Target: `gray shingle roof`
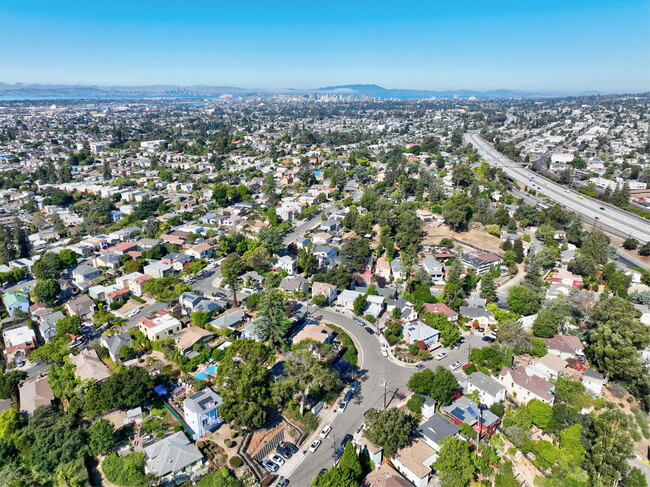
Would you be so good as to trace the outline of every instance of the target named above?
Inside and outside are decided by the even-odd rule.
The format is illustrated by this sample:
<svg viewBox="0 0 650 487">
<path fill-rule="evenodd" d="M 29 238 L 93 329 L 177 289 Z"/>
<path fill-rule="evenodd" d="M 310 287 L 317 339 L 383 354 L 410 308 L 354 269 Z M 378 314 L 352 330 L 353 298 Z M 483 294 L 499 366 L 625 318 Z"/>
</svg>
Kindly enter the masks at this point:
<svg viewBox="0 0 650 487">
<path fill-rule="evenodd" d="M 144 451 L 148 459 L 147 463 L 150 469 L 158 476 L 164 476 L 171 473 L 176 473 L 205 458 L 197 449 L 188 439 L 182 431 L 180 431 L 145 448 Z"/>
<path fill-rule="evenodd" d="M 460 431 L 460 428 L 456 425 L 449 421 L 440 414 L 436 413 L 427 421 L 419 426 L 418 431 L 425 437 L 439 444 L 448 437 L 454 435 Z"/>
</svg>

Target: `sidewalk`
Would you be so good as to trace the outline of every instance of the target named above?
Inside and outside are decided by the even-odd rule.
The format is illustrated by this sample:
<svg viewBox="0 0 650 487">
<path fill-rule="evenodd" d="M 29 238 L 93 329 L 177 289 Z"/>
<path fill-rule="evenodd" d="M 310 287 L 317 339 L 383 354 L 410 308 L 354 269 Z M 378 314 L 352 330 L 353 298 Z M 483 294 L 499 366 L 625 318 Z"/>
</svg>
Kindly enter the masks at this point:
<svg viewBox="0 0 650 487">
<path fill-rule="evenodd" d="M 285 478 L 289 478 L 309 455 L 308 449 L 312 442 L 319 437 L 321 430 L 327 426 L 331 425 L 338 413 L 336 407 L 333 406 L 328 409 L 323 408 L 324 413 L 322 417 L 320 412 L 318 416 L 321 420 L 318 429 L 306 438 L 304 442 L 300 448 L 300 452 L 293 455 L 290 459 L 286 460 L 281 472 L 278 473 Z M 329 436 L 321 441 L 324 441 L 319 448 L 325 448 L 325 442 L 330 441 Z"/>
</svg>

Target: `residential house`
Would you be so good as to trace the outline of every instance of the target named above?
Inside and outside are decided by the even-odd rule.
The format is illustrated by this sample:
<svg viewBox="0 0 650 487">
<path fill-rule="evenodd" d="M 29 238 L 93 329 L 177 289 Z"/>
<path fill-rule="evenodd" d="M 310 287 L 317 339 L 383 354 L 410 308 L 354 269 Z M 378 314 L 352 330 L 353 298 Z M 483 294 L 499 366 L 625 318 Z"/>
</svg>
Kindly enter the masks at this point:
<svg viewBox="0 0 650 487">
<path fill-rule="evenodd" d="M 310 284 L 308 280 L 301 276 L 294 276 L 290 277 L 285 277 L 280 283 L 280 289 L 289 292 L 293 292 L 308 293 Z"/>
<path fill-rule="evenodd" d="M 18 391 L 19 395 L 20 411 L 24 414 L 29 416 L 39 407 L 51 405 L 55 398 L 52 390 L 49 384 L 47 376 L 33 378 L 20 382 Z"/>
<path fill-rule="evenodd" d="M 471 426 L 478 435 L 482 438 L 486 435 L 490 436 L 495 433 L 501 421 L 502 420 L 486 407 L 481 407 L 474 401 L 463 395 L 449 405 L 441 406 L 443 413 L 457 425 L 463 423 Z"/>
<path fill-rule="evenodd" d="M 381 255 L 377 260 L 375 266 L 375 275 L 382 279 L 386 282 L 390 280 L 391 274 L 391 268 L 390 264 L 386 259 L 385 255 Z"/>
<path fill-rule="evenodd" d="M 449 437 L 454 436 L 460 432 L 460 428 L 440 414 L 436 413 L 430 419 L 419 425 L 417 429 L 423 441 L 437 452 L 439 452 L 442 446 L 442 442 Z"/>
<path fill-rule="evenodd" d="M 143 318 L 140 319 L 138 324 L 140 331 L 142 331 L 149 340 L 154 341 L 172 337 L 182 329 L 182 323 L 168 312 L 164 312 L 156 316 Z"/>
<path fill-rule="evenodd" d="M 582 376 L 582 382 L 586 389 L 596 396 L 601 396 L 603 387 L 607 384 L 607 379 L 603 375 L 598 372 L 594 370 L 586 370 Z"/>
<path fill-rule="evenodd" d="M 237 326 L 244 322 L 246 317 L 245 313 L 239 308 L 231 308 L 215 318 L 210 323 L 210 325 L 219 328 L 226 328 L 233 329 Z"/>
<path fill-rule="evenodd" d="M 492 252 L 487 252 L 474 251 L 463 254 L 461 261 L 462 260 L 463 265 L 470 268 L 480 275 L 484 274 L 491 270 L 495 266 L 500 265 L 501 259 L 498 255 Z"/>
<path fill-rule="evenodd" d="M 422 262 L 422 266 L 425 271 L 431 278 L 435 285 L 444 285 L 446 281 L 445 278 L 445 268 L 443 264 L 430 256 L 426 256 Z"/>
<path fill-rule="evenodd" d="M 450 308 L 444 303 L 424 303 L 423 306 L 424 311 L 429 313 L 436 314 L 442 314 L 446 316 L 451 322 L 457 322 L 458 318 L 458 314 Z"/>
<path fill-rule="evenodd" d="M 313 282 L 311 292 L 313 297 L 320 295 L 324 295 L 327 299 L 329 304 L 330 304 L 336 299 L 337 295 L 337 287 L 331 284 L 322 282 Z"/>
<path fill-rule="evenodd" d="M 292 338 L 292 343 L 298 343 L 303 340 L 310 339 L 325 344 L 332 344 L 336 336 L 336 332 L 331 328 L 327 326 L 314 323 L 306 323 Z"/>
<path fill-rule="evenodd" d="M 69 360 L 71 364 L 75 365 L 75 375 L 81 380 L 88 380 L 96 382 L 100 382 L 110 377 L 111 373 L 107 366 L 100 359 L 95 350 L 91 349 L 86 349 L 75 355 L 69 354 Z"/>
<path fill-rule="evenodd" d="M 376 465 L 381 465 L 383 458 L 383 448 L 372 443 L 366 438 L 362 436 L 358 442 L 360 447 L 361 453 L 366 456 Z M 406 484 L 410 487 L 410 484 Z"/>
<path fill-rule="evenodd" d="M 61 311 L 57 311 L 45 315 L 41 315 L 38 320 L 39 322 L 39 331 L 42 338 L 46 343 L 57 336 L 56 328 L 56 323 L 62 319 L 66 317 Z"/>
<path fill-rule="evenodd" d="M 204 344 L 210 341 L 214 336 L 214 334 L 202 328 L 194 326 L 190 326 L 180 331 L 174 338 L 176 347 L 182 355 L 189 355 L 195 345 L 200 344 Z"/>
<path fill-rule="evenodd" d="M 397 258 L 392 260 L 390 264 L 393 277 L 397 280 L 398 279 L 404 281 L 407 277 L 405 268 L 400 258 Z"/>
<path fill-rule="evenodd" d="M 526 368 L 522 367 L 512 368 L 504 367 L 499 374 L 499 380 L 506 388 L 508 394 L 512 396 L 515 402 L 519 404 L 525 404 L 534 398 L 549 404 L 553 404 L 554 396 L 552 392 L 554 386 L 552 383 L 535 375 L 527 373 Z"/>
<path fill-rule="evenodd" d="M 486 326 L 497 324 L 497 320 L 493 316 L 492 312 L 484 308 L 471 307 L 465 306 L 461 306 L 459 309 L 461 315 L 468 318 L 471 321 L 475 322 L 479 324 L 479 326 L 488 327 Z"/>
<path fill-rule="evenodd" d="M 144 286 L 146 282 L 154 278 L 153 276 L 145 274 L 145 275 L 139 277 L 129 282 L 129 288 L 134 295 L 141 296 L 144 292 Z"/>
<path fill-rule="evenodd" d="M 383 296 L 377 295 L 368 295 L 366 299 L 368 304 L 367 308 L 364 311 L 364 315 L 370 315 L 377 319 L 383 314 L 385 298 Z"/>
<path fill-rule="evenodd" d="M 496 403 L 505 401 L 506 397 L 506 388 L 497 380 L 480 371 L 475 371 L 466 378 L 465 389 L 466 393 L 470 393 L 476 391 L 479 393 L 480 402 L 489 407 Z"/>
<path fill-rule="evenodd" d="M 25 325 L 15 328 L 3 330 L 2 334 L 5 347 L 4 350 L 5 362 L 12 362 L 16 364 L 24 363 L 29 353 L 36 348 L 36 336 L 34 330 Z"/>
<path fill-rule="evenodd" d="M 432 471 L 431 465 L 435 462 L 437 455 L 436 451 L 421 439 L 417 438 L 406 447 L 399 450 L 391 460 L 393 465 L 416 487 L 425 487 L 428 485 Z"/>
<path fill-rule="evenodd" d="M 337 220 L 331 218 L 321 223 L 320 228 L 321 231 L 329 233 L 333 233 L 339 231 L 342 227 L 341 228 L 341 223 Z"/>
<path fill-rule="evenodd" d="M 190 264 L 193 258 L 190 255 L 181 253 L 170 253 L 161 258 L 161 262 L 172 267 L 176 271 L 181 271 Z"/>
<path fill-rule="evenodd" d="M 183 431 L 180 431 L 143 448 L 147 458 L 145 471 L 148 473 L 154 474 L 162 484 L 169 483 L 180 483 L 187 480 L 191 474 L 201 469 L 205 463 L 205 459 L 202 454 L 194 444 L 189 441 Z"/>
<path fill-rule="evenodd" d="M 362 296 L 363 294 L 356 291 L 348 290 L 346 289 L 338 295 L 338 297 L 336 301 L 336 305 L 344 308 L 351 311 L 354 310 L 354 302 L 358 296 Z"/>
<path fill-rule="evenodd" d="M 223 402 L 221 396 L 210 388 L 205 388 L 199 392 L 185 399 L 183 403 L 185 421 L 194 433 L 193 439 L 197 440 L 216 428 L 218 426 L 224 422 L 219 416 L 219 408 Z"/>
<path fill-rule="evenodd" d="M 557 355 L 553 353 L 547 353 L 545 356 L 537 358 L 530 363 L 527 368 L 529 373 L 531 373 L 546 380 L 552 380 L 556 379 L 560 373 L 566 369 L 568 362 Z"/>
<path fill-rule="evenodd" d="M 439 331 L 419 321 L 415 321 L 414 323 L 405 324 L 403 331 L 404 341 L 408 344 L 414 344 L 419 341 L 423 341 L 427 348 L 431 348 L 438 343 L 440 335 Z"/>
<path fill-rule="evenodd" d="M 377 468 L 367 474 L 364 481 L 364 485 L 371 487 L 412 487 L 412 484 L 408 480 L 403 477 L 394 469 L 386 463 L 373 461 Z M 365 446 L 362 452 L 373 459 L 374 455 L 366 452 Z"/>
<path fill-rule="evenodd" d="M 12 318 L 16 312 L 27 313 L 29 308 L 29 296 L 27 292 L 21 291 L 15 291 L 13 292 L 8 292 L 3 294 L 3 302 L 8 313 Z"/>
<path fill-rule="evenodd" d="M 158 260 L 151 260 L 148 264 L 144 266 L 143 270 L 146 275 L 150 275 L 154 278 L 162 278 L 167 276 L 173 273 L 173 267 Z"/>
<path fill-rule="evenodd" d="M 131 273 L 125 274 L 116 278 L 116 284 L 121 288 L 130 287 L 131 282 L 140 277 L 144 275 L 143 273 L 136 271 Z"/>
<path fill-rule="evenodd" d="M 293 276 L 297 271 L 297 263 L 295 259 L 287 255 L 279 257 L 275 265 L 278 270 L 281 271 L 283 270 L 287 272 L 288 275 Z"/>
<path fill-rule="evenodd" d="M 101 271 L 95 267 L 85 264 L 81 264 L 73 269 L 72 274 L 73 282 L 78 283 L 89 282 L 101 275 Z"/>
<path fill-rule="evenodd" d="M 64 306 L 69 315 L 76 315 L 83 321 L 90 321 L 96 308 L 94 301 L 86 294 L 82 294 L 73 298 L 64 304 Z"/>
<path fill-rule="evenodd" d="M 338 253 L 336 249 L 328 245 L 316 245 L 313 250 L 313 254 L 318 260 L 320 266 L 327 266 L 337 257 Z"/>
<path fill-rule="evenodd" d="M 129 333 L 124 332 L 109 336 L 102 336 L 100 344 L 108 350 L 110 358 L 115 362 L 120 362 L 124 358 L 119 350 L 124 346 L 129 346 L 132 340 Z"/>
<path fill-rule="evenodd" d="M 211 245 L 205 242 L 204 242 L 189 247 L 185 252 L 185 253 L 194 258 L 199 259 L 203 259 L 208 257 L 213 254 L 213 249 Z"/>
<path fill-rule="evenodd" d="M 552 338 L 543 338 L 544 341 L 549 351 L 550 352 L 555 354 L 566 360 L 573 359 L 582 361 L 584 358 L 584 346 L 578 337 L 570 335 L 557 335 Z"/>
</svg>

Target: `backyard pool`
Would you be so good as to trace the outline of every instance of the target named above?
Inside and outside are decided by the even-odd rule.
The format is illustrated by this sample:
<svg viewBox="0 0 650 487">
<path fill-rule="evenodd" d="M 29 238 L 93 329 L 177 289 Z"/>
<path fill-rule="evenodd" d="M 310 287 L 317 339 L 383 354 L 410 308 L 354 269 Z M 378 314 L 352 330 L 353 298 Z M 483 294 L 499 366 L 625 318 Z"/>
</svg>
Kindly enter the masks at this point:
<svg viewBox="0 0 650 487">
<path fill-rule="evenodd" d="M 203 372 L 200 373 L 194 376 L 193 377 L 197 380 L 201 380 L 205 379 L 208 375 L 214 375 L 214 372 L 215 374 L 217 368 L 216 365 L 211 365 L 210 367 Z"/>
</svg>

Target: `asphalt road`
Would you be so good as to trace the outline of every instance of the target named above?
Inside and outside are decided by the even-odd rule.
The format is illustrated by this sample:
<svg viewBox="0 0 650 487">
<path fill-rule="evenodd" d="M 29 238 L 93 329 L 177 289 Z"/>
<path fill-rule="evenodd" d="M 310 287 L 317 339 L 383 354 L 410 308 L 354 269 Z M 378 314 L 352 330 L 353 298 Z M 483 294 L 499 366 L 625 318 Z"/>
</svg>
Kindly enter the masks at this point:
<svg viewBox="0 0 650 487">
<path fill-rule="evenodd" d="M 501 154 L 477 134 L 473 133 L 465 133 L 465 139 L 473 145 L 488 164 L 502 168 L 505 173 L 515 180 L 540 192 L 550 199 L 590 220 L 619 232 L 619 236 L 624 237 L 631 236 L 642 242 L 650 242 L 650 222 L 642 218 L 608 204 L 583 195 L 567 187 L 557 184 L 530 170 L 522 167 Z"/>
<path fill-rule="evenodd" d="M 288 476 L 292 486 L 308 486 L 321 469 L 331 467 L 333 463 L 332 454 L 346 434 L 354 434 L 356 429 L 364 422 L 364 413 L 371 408 L 383 408 L 384 396 L 384 381 L 386 382 L 387 402 L 389 406 L 395 392 L 407 395 L 408 391 L 405 385 L 412 374 L 416 371 L 413 366 L 402 365 L 382 356 L 378 336 L 371 334 L 349 317 L 335 311 L 324 309 L 318 309 L 311 314 L 312 319 L 319 319 L 324 323 L 331 323 L 343 329 L 353 338 L 359 350 L 360 379 L 361 386 L 344 412 L 336 414 L 331 424 L 333 429 L 316 452 L 306 454 L 302 462 Z M 426 366 L 433 369 L 440 365 L 447 367 L 456 360 L 467 363 L 470 349 L 483 347 L 488 344 L 482 341 L 482 335 L 465 335 L 465 341 L 459 350 L 444 349 L 448 356 L 439 362 L 433 359 L 426 362 Z M 319 425 L 319 430 L 306 440 L 302 448 L 307 448 L 320 431 L 327 423 Z M 287 476 L 282 467 L 277 474 Z M 457 371 L 457 377 L 462 379 L 463 372 Z"/>
<path fill-rule="evenodd" d="M 321 224 L 322 222 L 320 215 L 324 212 L 328 216 L 337 205 L 333 204 L 326 207 L 319 212 L 314 214 L 311 219 L 300 222 L 291 232 L 286 235 L 283 241 L 284 245 L 288 246 L 293 242 L 303 237 L 307 231 Z"/>
</svg>

